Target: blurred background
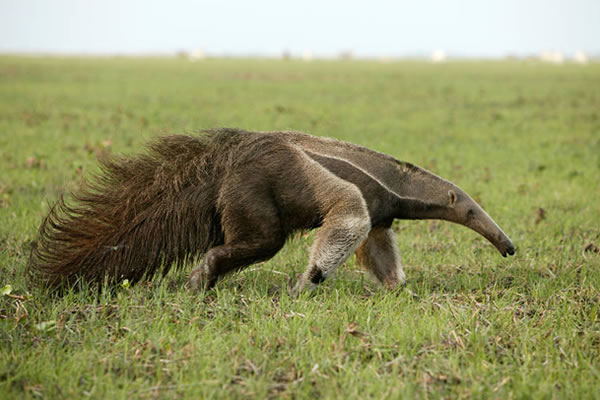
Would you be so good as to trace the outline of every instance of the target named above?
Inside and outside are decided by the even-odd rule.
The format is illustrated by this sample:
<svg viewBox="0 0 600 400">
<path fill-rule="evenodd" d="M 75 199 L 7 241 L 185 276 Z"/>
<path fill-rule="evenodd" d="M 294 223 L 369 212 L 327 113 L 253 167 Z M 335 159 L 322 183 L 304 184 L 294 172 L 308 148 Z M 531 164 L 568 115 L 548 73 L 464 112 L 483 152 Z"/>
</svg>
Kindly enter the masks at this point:
<svg viewBox="0 0 600 400">
<path fill-rule="evenodd" d="M 294 2 L 273 0 L 241 1 L 224 0 L 192 1 L 176 0 L 172 1 L 112 0 L 97 1 L 59 0 L 0 0 L 0 53 L 34 53 L 80 55 L 186 55 L 193 59 L 209 56 L 296 57 L 308 60 L 315 58 L 378 58 L 384 60 L 395 58 L 428 58 L 438 63 L 448 58 L 474 58 L 537 57 L 550 62 L 559 63 L 571 60 L 582 63 L 600 55 L 600 2 L 596 0 L 497 0 L 483 1 L 473 0 L 375 1 L 309 0 Z"/>
<path fill-rule="evenodd" d="M 137 398 L 147 396 L 166 398 L 599 398 L 600 345 L 600 27 L 600 0 L 293 1 L 0 0 L 0 398 Z M 99 160 L 112 155 L 140 153 L 150 137 L 218 127 L 235 127 L 260 131 L 297 130 L 354 142 L 423 167 L 459 185 L 481 204 L 517 245 L 516 256 L 504 260 L 487 241 L 462 226 L 436 221 L 397 221 L 393 224 L 408 280 L 405 290 L 387 294 L 351 259 L 313 295 L 291 301 L 286 289 L 307 264 L 312 235 L 297 236 L 272 261 L 229 276 L 201 301 L 183 286 L 189 269 L 172 273 L 157 283 L 116 287 L 116 296 L 95 297 L 92 290 L 54 299 L 28 284 L 23 273 L 41 222 L 53 202 L 99 170 Z"/>
</svg>

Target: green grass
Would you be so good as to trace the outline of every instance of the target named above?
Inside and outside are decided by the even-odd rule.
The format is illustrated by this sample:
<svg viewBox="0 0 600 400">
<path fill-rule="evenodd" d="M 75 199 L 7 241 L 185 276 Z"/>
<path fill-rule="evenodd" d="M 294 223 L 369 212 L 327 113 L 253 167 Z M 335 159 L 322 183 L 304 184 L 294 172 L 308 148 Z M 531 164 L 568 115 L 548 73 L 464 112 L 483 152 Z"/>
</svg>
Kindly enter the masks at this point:
<svg viewBox="0 0 600 400">
<path fill-rule="evenodd" d="M 177 59 L 133 59 L 21 58 L 0 56 L 0 288 L 11 284 L 12 293 L 0 295 L 0 398 L 164 398 L 286 397 L 291 398 L 599 398 L 600 386 L 600 65 L 545 65 L 533 62 L 460 62 L 437 65 L 415 62 L 382 64 L 373 62 L 210 60 L 194 63 Z M 312 235 L 297 236 L 272 260 L 227 277 L 211 292 L 196 294 L 184 289 L 187 271 L 172 272 L 164 279 L 99 294 L 87 290 L 57 298 L 29 285 L 22 275 L 32 240 L 50 202 L 96 169 L 98 154 L 138 152 L 146 139 L 155 135 L 224 126 L 260 130 L 294 129 L 356 142 L 417 164 L 455 182 L 478 200 L 516 244 L 517 256 L 504 260 L 487 241 L 466 228 L 443 222 L 395 222 L 408 280 L 405 290 L 385 292 L 351 260 L 319 288 L 294 300 L 287 293 L 288 281 L 304 270 Z"/>
</svg>

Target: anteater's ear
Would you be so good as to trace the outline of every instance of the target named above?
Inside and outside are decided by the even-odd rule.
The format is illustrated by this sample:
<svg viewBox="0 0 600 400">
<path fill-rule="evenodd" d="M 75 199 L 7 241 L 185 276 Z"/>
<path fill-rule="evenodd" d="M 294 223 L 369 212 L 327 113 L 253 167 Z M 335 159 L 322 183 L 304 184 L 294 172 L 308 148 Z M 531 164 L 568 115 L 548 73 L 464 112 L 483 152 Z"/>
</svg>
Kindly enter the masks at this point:
<svg viewBox="0 0 600 400">
<path fill-rule="evenodd" d="M 449 201 L 449 206 L 453 206 L 456 202 L 457 201 L 457 197 L 456 193 L 452 190 L 450 190 L 448 191 Z"/>
</svg>

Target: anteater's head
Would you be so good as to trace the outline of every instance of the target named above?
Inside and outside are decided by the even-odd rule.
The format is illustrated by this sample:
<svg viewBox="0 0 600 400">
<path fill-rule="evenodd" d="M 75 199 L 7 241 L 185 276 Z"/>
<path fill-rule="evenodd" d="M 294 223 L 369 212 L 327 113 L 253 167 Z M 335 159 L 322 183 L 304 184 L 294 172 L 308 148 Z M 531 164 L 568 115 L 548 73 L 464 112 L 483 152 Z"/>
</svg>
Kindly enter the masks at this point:
<svg viewBox="0 0 600 400">
<path fill-rule="evenodd" d="M 442 218 L 463 225 L 479 233 L 492 243 L 504 257 L 515 254 L 515 248 L 512 242 L 509 238 L 488 214 L 468 195 L 457 186 L 448 190 L 448 204 L 446 208 L 446 215 Z"/>
</svg>

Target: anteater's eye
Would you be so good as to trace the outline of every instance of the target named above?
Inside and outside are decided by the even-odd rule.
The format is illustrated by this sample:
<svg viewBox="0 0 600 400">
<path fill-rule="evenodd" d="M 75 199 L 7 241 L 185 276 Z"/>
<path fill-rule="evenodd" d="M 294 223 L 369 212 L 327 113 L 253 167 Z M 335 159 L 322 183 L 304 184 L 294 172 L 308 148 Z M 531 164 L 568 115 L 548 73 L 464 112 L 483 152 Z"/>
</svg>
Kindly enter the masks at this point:
<svg viewBox="0 0 600 400">
<path fill-rule="evenodd" d="M 473 209 L 469 209 L 467 213 L 467 218 L 470 219 L 474 217 L 475 213 Z"/>
</svg>

